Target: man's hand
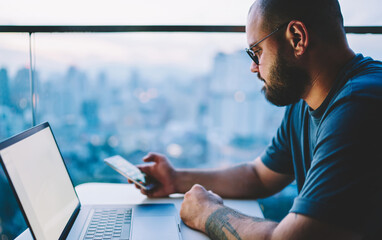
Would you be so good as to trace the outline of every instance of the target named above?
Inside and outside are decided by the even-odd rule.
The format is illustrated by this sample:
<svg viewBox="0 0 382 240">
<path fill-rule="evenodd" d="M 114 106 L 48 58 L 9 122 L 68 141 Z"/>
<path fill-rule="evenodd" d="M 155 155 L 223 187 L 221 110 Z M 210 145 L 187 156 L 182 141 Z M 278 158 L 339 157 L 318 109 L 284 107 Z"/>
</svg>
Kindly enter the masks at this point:
<svg viewBox="0 0 382 240">
<path fill-rule="evenodd" d="M 136 166 L 144 173 L 145 173 L 149 180 L 151 179 L 157 183 L 153 190 L 147 191 L 141 188 L 141 192 L 149 197 L 166 197 L 170 194 L 177 192 L 175 185 L 176 181 L 175 179 L 176 171 L 165 156 L 158 154 L 154 153 L 150 153 L 142 159 L 147 163 L 153 163 L 151 164 L 142 165 Z M 140 187 L 136 185 L 136 187 L 140 189 Z"/>
<path fill-rule="evenodd" d="M 214 193 L 205 189 L 205 188 L 200 185 L 196 184 L 185 194 L 183 203 L 182 204 L 180 212 L 180 216 L 185 224 L 192 228 L 205 232 L 205 224 L 207 219 L 210 215 L 212 213 L 218 209 L 223 207 L 223 201 L 221 197 Z"/>
</svg>

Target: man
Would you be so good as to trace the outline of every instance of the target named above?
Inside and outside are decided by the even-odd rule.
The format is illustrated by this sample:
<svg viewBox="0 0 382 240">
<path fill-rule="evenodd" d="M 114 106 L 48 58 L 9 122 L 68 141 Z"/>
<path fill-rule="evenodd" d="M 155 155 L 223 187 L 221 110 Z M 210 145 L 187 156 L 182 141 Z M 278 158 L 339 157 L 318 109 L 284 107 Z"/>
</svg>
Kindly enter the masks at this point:
<svg viewBox="0 0 382 240">
<path fill-rule="evenodd" d="M 150 197 L 166 196 L 172 193 L 186 193 L 180 214 L 185 224 L 193 228 L 204 232 L 214 239 L 380 239 L 382 233 L 380 227 L 382 215 L 382 182 L 381 155 L 377 149 L 381 147 L 382 127 L 382 63 L 353 53 L 346 40 L 340 8 L 337 0 L 257 0 L 250 9 L 246 30 L 249 47 L 247 51 L 253 61 L 250 69 L 264 82 L 263 92 L 269 101 L 280 106 L 287 105 L 285 116 L 273 140 L 262 156 L 251 162 L 220 170 L 188 170 L 174 169 L 164 156 L 157 154 L 149 154 L 143 160 L 154 164 L 139 167 L 147 174 L 159 182 L 158 187 L 151 192 L 141 191 Z M 287 216 L 279 223 L 244 215 L 223 205 L 222 197 L 235 198 L 262 198 L 272 195 L 289 184 L 296 179 L 299 194 Z"/>
</svg>

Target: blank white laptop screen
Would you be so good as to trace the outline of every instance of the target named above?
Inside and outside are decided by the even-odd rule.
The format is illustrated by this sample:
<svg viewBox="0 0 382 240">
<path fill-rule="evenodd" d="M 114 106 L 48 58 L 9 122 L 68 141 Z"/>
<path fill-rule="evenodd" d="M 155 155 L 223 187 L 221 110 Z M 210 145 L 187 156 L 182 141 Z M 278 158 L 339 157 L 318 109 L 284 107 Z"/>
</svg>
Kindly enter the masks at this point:
<svg viewBox="0 0 382 240">
<path fill-rule="evenodd" d="M 56 143 L 49 127 L 47 127 L 42 130 L 0 151 L 1 157 L 21 203 L 24 211 L 32 228 L 36 239 L 47 240 L 58 239 L 79 203 L 78 199 Z"/>
</svg>

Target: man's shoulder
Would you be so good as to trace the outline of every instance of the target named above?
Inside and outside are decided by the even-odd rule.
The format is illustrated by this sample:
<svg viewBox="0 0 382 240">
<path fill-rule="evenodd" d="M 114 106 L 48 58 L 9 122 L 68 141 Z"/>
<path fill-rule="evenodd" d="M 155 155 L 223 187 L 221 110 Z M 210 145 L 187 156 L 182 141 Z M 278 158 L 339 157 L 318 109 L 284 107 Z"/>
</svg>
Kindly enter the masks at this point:
<svg viewBox="0 0 382 240">
<path fill-rule="evenodd" d="M 365 57 L 367 58 L 363 58 L 359 63 L 359 66 L 356 67 L 354 71 L 354 75 L 350 78 L 348 82 L 352 84 L 357 85 L 360 87 L 377 87 L 381 88 L 382 86 L 382 62 L 380 61 L 375 60 L 369 57 Z"/>
<path fill-rule="evenodd" d="M 335 99 L 337 100 L 341 100 L 345 98 L 350 98 L 354 99 L 361 98 L 366 99 L 368 98 L 376 100 L 382 100 L 382 62 L 374 60 L 370 57 L 366 57 L 366 58 L 361 55 L 356 63 L 357 65 L 352 68 L 347 75 L 346 83 L 343 86 L 339 91 Z"/>
<path fill-rule="evenodd" d="M 345 99 L 352 100 L 363 100 L 382 101 L 382 69 L 379 73 L 375 73 L 377 72 L 361 75 L 353 78 L 348 81 L 337 95 L 336 99 L 337 101 Z"/>
<path fill-rule="evenodd" d="M 382 72 L 382 62 L 378 60 L 376 60 L 370 57 L 365 57 L 361 54 L 357 54 L 344 68 L 344 72 L 346 77 L 352 78 L 356 78 L 367 75 L 376 74 L 381 74 Z"/>
</svg>

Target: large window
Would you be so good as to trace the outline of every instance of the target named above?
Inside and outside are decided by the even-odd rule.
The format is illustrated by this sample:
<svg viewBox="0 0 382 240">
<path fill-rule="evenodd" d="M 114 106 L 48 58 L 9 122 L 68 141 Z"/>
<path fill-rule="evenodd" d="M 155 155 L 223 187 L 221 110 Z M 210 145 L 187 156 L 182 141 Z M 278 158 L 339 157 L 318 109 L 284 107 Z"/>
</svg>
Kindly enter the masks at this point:
<svg viewBox="0 0 382 240">
<path fill-rule="evenodd" d="M 243 50 L 247 46 L 245 33 L 201 33 L 164 32 L 153 33 L 36 33 L 29 37 L 28 33 L 0 33 L 0 141 L 32 126 L 33 118 L 39 123 L 49 121 L 52 127 L 75 185 L 89 181 L 120 182 L 126 181 L 103 163 L 103 158 L 119 154 L 138 164 L 144 155 L 151 151 L 165 153 L 177 167 L 220 167 L 251 160 L 261 154 L 273 136 L 283 116 L 283 108 L 278 108 L 268 103 L 261 92 L 262 82 L 249 70 L 250 60 Z M 178 1 L 147 1 L 143 4 L 136 2 L 116 1 L 112 4 L 98 1 L 65 2 L 60 6 L 54 6 L 48 1 L 26 1 L 22 5 L 11 2 L 0 4 L 0 25 L 50 25 L 118 24 L 181 25 L 197 24 L 208 25 L 244 25 L 251 1 L 207 1 L 197 1 L 185 4 Z M 1 169 L 0 174 L 0 239 L 13 238 L 26 228 L 16 202 Z M 363 11 L 354 11 L 354 4 L 349 1 L 341 1 L 346 25 L 382 25 L 377 13 L 381 3 L 374 1 L 356 7 Z M 349 43 L 354 50 L 377 59 L 382 59 L 382 51 L 378 44 L 382 39 L 382 35 L 360 35 L 348 34 Z M 263 202 L 268 215 L 279 220 L 288 209 L 296 193 L 292 184 L 287 190 Z M 32 114 L 31 76 L 34 80 L 35 114 Z M 279 208 L 275 208 L 273 201 L 277 201 Z M 45 11 L 40 14 L 35 13 L 41 9 Z"/>
</svg>

